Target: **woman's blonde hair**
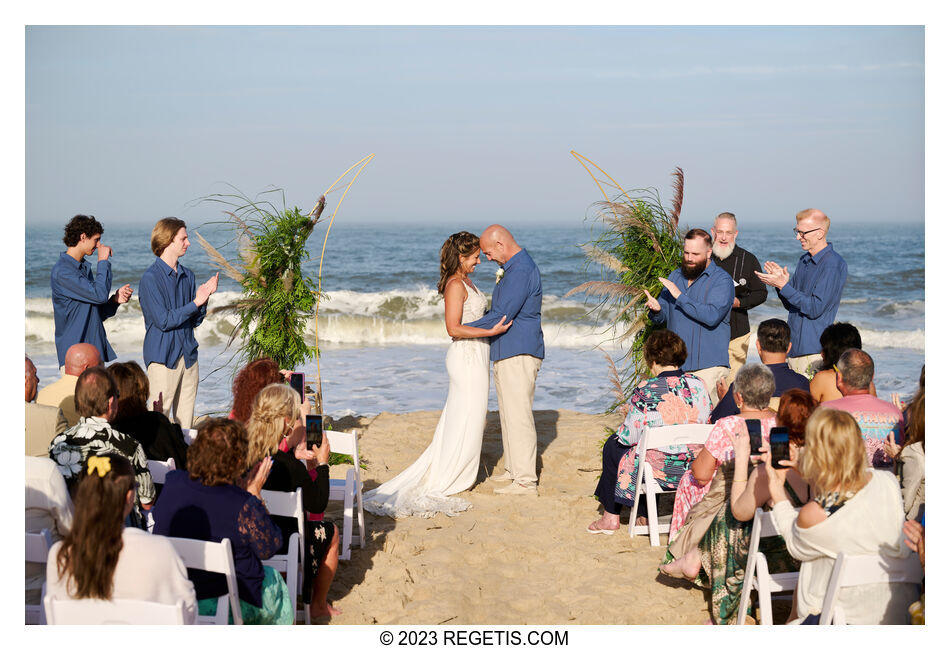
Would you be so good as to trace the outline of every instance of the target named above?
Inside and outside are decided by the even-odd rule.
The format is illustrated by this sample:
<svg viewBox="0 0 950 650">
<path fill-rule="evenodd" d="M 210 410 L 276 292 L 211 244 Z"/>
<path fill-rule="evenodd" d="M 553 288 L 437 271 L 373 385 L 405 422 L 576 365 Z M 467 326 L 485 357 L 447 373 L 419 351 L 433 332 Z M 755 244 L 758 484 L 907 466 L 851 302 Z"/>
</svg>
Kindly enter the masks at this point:
<svg viewBox="0 0 950 650">
<path fill-rule="evenodd" d="M 799 472 L 819 496 L 835 492 L 852 492 L 861 489 L 868 480 L 867 470 L 868 466 L 866 447 L 858 424 L 850 413 L 820 406 L 810 417 L 805 428 L 805 444 L 798 461 Z"/>
<path fill-rule="evenodd" d="M 249 439 L 247 462 L 248 468 L 264 458 L 276 452 L 282 438 L 287 432 L 286 418 L 294 419 L 298 416 L 300 401 L 298 393 L 287 384 L 275 383 L 265 387 L 258 392 L 254 400 L 251 415 L 246 425 Z"/>
</svg>

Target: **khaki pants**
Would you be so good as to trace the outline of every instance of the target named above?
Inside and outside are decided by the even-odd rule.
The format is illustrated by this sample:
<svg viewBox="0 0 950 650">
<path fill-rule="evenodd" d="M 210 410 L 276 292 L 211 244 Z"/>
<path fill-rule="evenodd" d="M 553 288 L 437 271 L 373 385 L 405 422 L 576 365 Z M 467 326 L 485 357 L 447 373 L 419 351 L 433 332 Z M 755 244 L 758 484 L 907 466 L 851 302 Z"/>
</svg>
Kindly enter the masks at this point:
<svg viewBox="0 0 950 650">
<path fill-rule="evenodd" d="M 821 354 L 811 354 L 793 357 L 788 357 L 787 361 L 791 370 L 806 377 L 810 380 L 814 375 L 818 365 L 822 359 Z"/>
<path fill-rule="evenodd" d="M 149 409 L 161 392 L 163 401 L 163 413 L 173 422 L 177 423 L 183 428 L 192 428 L 194 409 L 199 377 L 197 360 L 190 368 L 186 368 L 183 355 L 172 369 L 158 363 L 152 363 L 148 365 L 147 372 L 149 380 Z M 171 414 L 174 409 L 174 418 Z"/>
<path fill-rule="evenodd" d="M 728 350 L 730 367 L 727 379 L 727 385 L 733 382 L 738 371 L 746 362 L 751 335 L 751 331 L 745 335 L 735 338 L 730 341 Z"/>
<path fill-rule="evenodd" d="M 716 384 L 719 379 L 728 376 L 729 368 L 725 366 L 715 366 L 712 367 L 689 371 L 690 373 L 695 375 L 702 380 L 712 401 L 712 407 L 715 408 L 719 401 L 719 397 L 716 388 Z"/>
<path fill-rule="evenodd" d="M 537 437 L 532 406 L 535 389 L 536 378 L 541 366 L 541 359 L 528 355 L 517 355 L 493 363 L 493 373 L 499 408 L 504 454 L 504 467 L 514 481 L 520 484 L 533 486 L 537 484 Z"/>
</svg>

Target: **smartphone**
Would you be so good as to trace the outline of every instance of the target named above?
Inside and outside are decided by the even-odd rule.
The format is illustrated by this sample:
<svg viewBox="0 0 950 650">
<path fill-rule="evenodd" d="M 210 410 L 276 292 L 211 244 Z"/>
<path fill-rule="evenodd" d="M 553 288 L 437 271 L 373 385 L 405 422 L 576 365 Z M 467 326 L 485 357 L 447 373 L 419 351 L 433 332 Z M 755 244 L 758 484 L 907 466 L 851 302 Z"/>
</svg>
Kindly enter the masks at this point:
<svg viewBox="0 0 950 650">
<path fill-rule="evenodd" d="M 299 394 L 302 404 L 304 397 L 304 373 L 291 373 L 290 382 L 290 386 Z"/>
<path fill-rule="evenodd" d="M 757 456 L 761 453 L 759 450 L 762 444 L 761 422 L 758 420 L 746 420 L 745 422 L 749 434 L 750 446 L 750 456 Z"/>
<path fill-rule="evenodd" d="M 787 469 L 785 465 L 780 465 L 778 461 L 783 460 L 790 461 L 789 444 L 789 435 L 786 427 L 775 427 L 771 429 L 769 438 L 771 455 L 771 463 L 773 468 L 778 469 Z"/>
<path fill-rule="evenodd" d="M 314 445 L 318 447 L 322 446 L 323 438 L 323 414 L 308 414 L 306 417 L 306 438 L 308 451 Z"/>
</svg>

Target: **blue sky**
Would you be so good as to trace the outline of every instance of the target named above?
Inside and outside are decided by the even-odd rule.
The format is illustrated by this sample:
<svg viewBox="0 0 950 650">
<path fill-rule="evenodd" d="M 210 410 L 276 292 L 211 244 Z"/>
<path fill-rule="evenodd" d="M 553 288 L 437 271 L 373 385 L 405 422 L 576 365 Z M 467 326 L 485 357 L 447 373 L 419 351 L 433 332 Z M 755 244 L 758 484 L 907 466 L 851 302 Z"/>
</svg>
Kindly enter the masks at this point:
<svg viewBox="0 0 950 650">
<path fill-rule="evenodd" d="M 471 222 L 580 224 L 601 194 L 570 152 L 573 148 L 594 161 L 627 188 L 655 186 L 668 201 L 671 169 L 680 165 L 687 175 L 683 218 L 700 226 L 719 211 L 734 211 L 743 223 L 791 222 L 796 210 L 816 206 L 842 222 L 924 219 L 924 29 L 920 27 L 352 27 L 26 27 L 26 222 L 60 224 L 75 213 L 95 214 L 102 222 L 152 222 L 169 214 L 200 222 L 215 217 L 215 209 L 187 207 L 194 199 L 235 186 L 249 195 L 276 185 L 286 190 L 288 203 L 307 209 L 341 172 L 368 153 L 377 154 L 345 200 L 340 224 Z"/>
</svg>

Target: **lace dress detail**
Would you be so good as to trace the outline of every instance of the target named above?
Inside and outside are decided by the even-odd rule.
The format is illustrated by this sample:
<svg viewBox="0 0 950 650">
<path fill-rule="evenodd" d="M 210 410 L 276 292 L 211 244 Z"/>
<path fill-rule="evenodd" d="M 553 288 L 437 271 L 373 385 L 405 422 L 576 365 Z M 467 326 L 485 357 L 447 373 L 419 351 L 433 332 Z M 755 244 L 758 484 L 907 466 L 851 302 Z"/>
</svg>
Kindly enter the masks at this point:
<svg viewBox="0 0 950 650">
<path fill-rule="evenodd" d="M 482 438 L 487 412 L 489 380 L 489 342 L 487 338 L 454 340 L 450 345 L 446 357 L 446 366 L 449 378 L 447 399 L 431 443 L 414 463 L 394 478 L 364 495 L 364 508 L 376 514 L 397 518 L 411 516 L 432 517 L 440 513 L 453 516 L 471 507 L 471 503 L 459 497 L 449 496 L 468 489 L 474 484 L 478 470 Z M 466 285 L 467 297 L 463 305 L 462 322 L 470 322 L 483 316 L 487 309 L 487 298 L 477 289 Z"/>
</svg>

